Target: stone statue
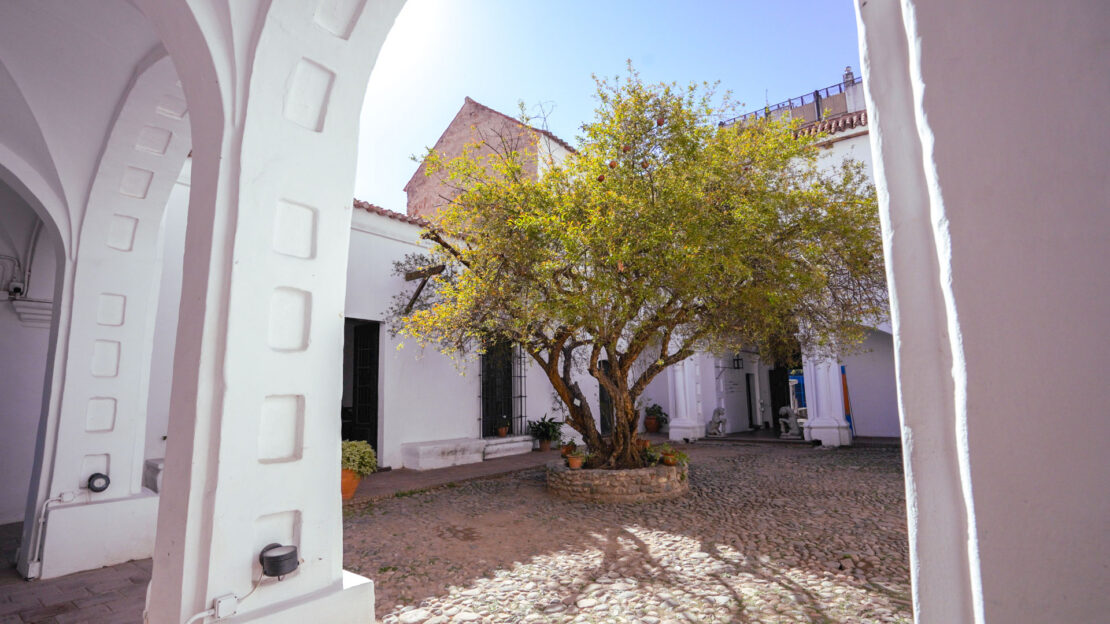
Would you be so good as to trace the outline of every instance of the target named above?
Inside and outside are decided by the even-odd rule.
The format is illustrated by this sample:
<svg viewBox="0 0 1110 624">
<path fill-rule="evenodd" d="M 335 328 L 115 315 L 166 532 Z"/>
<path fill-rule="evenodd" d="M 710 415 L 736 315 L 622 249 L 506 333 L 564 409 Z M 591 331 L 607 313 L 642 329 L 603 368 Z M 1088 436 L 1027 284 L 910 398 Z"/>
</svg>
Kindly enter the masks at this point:
<svg viewBox="0 0 1110 624">
<path fill-rule="evenodd" d="M 722 437 L 725 433 L 724 429 L 726 425 L 725 414 L 725 410 L 722 408 L 716 408 L 713 413 L 713 416 L 707 427 L 707 435 L 713 437 Z"/>
<path fill-rule="evenodd" d="M 779 422 L 781 433 L 780 438 L 800 438 L 802 437 L 797 415 L 795 411 L 787 405 L 779 409 L 780 418 Z"/>
</svg>

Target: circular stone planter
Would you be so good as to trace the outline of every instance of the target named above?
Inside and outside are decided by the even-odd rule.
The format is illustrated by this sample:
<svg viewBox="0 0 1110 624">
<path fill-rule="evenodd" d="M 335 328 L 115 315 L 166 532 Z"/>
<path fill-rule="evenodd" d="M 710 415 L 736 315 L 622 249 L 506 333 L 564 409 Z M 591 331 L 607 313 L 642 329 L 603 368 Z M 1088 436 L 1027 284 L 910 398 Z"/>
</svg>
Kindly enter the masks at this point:
<svg viewBox="0 0 1110 624">
<path fill-rule="evenodd" d="M 552 494 L 566 499 L 595 502 L 646 502 L 674 498 L 685 494 L 689 488 L 688 471 L 687 466 L 659 466 L 630 470 L 570 470 L 560 461 L 547 463 L 547 487 Z"/>
</svg>

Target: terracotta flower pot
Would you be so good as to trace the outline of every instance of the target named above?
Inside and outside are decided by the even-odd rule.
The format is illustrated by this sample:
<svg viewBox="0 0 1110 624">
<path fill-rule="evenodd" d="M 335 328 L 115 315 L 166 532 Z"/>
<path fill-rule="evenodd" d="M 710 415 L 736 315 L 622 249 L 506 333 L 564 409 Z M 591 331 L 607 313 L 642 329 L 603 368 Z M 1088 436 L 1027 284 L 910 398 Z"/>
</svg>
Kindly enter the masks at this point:
<svg viewBox="0 0 1110 624">
<path fill-rule="evenodd" d="M 650 440 L 641 438 L 637 440 L 638 445 L 641 450 L 645 450 L 650 448 L 651 444 Z"/>
<path fill-rule="evenodd" d="M 361 480 L 361 476 L 357 473 L 351 470 L 345 469 L 341 469 L 341 486 L 342 500 L 351 500 L 354 496 L 357 488 Z"/>
<path fill-rule="evenodd" d="M 677 457 L 674 455 L 663 455 L 661 458 L 662 463 L 667 466 L 675 466 L 677 463 Z"/>
<path fill-rule="evenodd" d="M 657 418 L 650 416 L 646 416 L 644 420 L 645 429 L 650 433 L 655 433 L 659 432 L 660 428 L 660 424 Z"/>
<path fill-rule="evenodd" d="M 550 451 L 552 442 L 549 440 L 539 440 L 539 450 L 543 452 Z"/>
<path fill-rule="evenodd" d="M 560 448 L 561 455 L 565 458 L 572 452 L 574 451 L 576 447 L 575 445 L 568 444 L 564 445 Z"/>
<path fill-rule="evenodd" d="M 506 426 L 502 426 L 504 427 L 499 427 L 497 430 L 498 437 L 506 437 L 508 433 L 509 428 Z"/>
<path fill-rule="evenodd" d="M 568 467 L 573 470 L 581 469 L 584 461 L 584 457 L 574 456 L 568 456 L 567 461 Z"/>
</svg>

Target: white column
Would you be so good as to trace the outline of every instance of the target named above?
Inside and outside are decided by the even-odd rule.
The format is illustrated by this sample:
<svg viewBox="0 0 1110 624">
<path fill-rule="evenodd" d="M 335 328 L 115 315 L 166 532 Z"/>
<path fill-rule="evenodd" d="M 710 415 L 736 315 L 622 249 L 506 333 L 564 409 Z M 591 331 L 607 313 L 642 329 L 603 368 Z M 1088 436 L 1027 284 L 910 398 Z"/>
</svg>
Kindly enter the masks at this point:
<svg viewBox="0 0 1110 624">
<path fill-rule="evenodd" d="M 669 439 L 679 441 L 686 439 L 699 439 L 705 436 L 705 425 L 700 420 L 700 408 L 701 404 L 699 374 L 699 367 L 696 356 L 687 359 L 673 366 L 675 413 L 671 415 L 669 426 Z"/>
<path fill-rule="evenodd" d="M 915 619 L 920 622 L 1093 622 L 1106 620 L 1110 549 L 1106 528 L 1110 507 L 1105 481 L 1110 469 L 1107 371 L 1110 367 L 1110 286 L 1106 164 L 1110 159 L 1110 133 L 1105 103 L 1110 100 L 1110 55 L 1106 35 L 1110 15 L 1105 2 L 907 0 L 856 3 L 891 298 L 905 467 Z"/>
<path fill-rule="evenodd" d="M 345 288 L 359 114 L 370 68 L 401 3 L 279 0 L 264 4 L 151 2 L 141 3 L 163 37 L 179 69 L 193 118 L 194 160 L 165 471 L 147 615 L 152 624 L 177 624 L 214 607 L 218 598 L 237 596 L 235 622 L 373 622 L 373 584 L 342 569 L 342 520 L 339 487 L 341 377 Z M 252 590 L 260 575 L 259 552 L 269 542 L 297 547 L 300 567 L 282 580 L 268 579 Z"/>
<path fill-rule="evenodd" d="M 819 440 L 824 447 L 832 447 L 850 445 L 852 441 L 850 429 L 845 417 L 843 391 L 839 364 L 834 360 L 825 358 L 803 357 L 803 374 L 805 386 L 807 422 L 805 426 L 807 439 Z"/>
</svg>

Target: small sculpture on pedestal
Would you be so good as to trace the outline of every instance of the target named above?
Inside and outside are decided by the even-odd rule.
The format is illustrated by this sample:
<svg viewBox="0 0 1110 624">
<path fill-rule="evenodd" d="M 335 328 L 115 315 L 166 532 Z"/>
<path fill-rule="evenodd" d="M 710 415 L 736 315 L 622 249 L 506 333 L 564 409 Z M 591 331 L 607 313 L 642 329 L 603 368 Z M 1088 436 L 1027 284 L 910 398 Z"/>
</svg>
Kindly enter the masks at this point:
<svg viewBox="0 0 1110 624">
<path fill-rule="evenodd" d="M 800 439 L 802 437 L 797 415 L 795 411 L 789 406 L 783 406 L 779 411 L 780 418 L 779 423 L 781 431 L 780 438 Z"/>
<path fill-rule="evenodd" d="M 719 437 L 724 436 L 724 430 L 726 425 L 725 414 L 725 410 L 722 408 L 716 408 L 713 413 L 713 417 L 707 426 L 707 435 L 711 437 Z"/>
</svg>

